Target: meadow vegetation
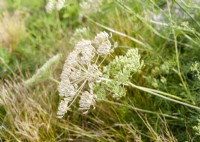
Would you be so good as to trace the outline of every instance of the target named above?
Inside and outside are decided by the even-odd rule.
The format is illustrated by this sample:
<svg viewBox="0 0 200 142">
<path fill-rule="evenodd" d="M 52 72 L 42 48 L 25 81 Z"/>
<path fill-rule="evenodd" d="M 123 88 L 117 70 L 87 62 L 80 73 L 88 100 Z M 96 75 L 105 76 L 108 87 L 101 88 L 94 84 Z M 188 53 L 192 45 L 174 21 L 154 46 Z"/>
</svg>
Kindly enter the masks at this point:
<svg viewBox="0 0 200 142">
<path fill-rule="evenodd" d="M 0 0 L 0 141 L 26 141 L 35 142 L 48 141 L 119 142 L 146 142 L 153 141 L 172 142 L 181 141 L 196 142 L 200 141 L 200 31 L 200 2 L 196 0 L 36 0 L 32 1 L 22 0 Z"/>
</svg>

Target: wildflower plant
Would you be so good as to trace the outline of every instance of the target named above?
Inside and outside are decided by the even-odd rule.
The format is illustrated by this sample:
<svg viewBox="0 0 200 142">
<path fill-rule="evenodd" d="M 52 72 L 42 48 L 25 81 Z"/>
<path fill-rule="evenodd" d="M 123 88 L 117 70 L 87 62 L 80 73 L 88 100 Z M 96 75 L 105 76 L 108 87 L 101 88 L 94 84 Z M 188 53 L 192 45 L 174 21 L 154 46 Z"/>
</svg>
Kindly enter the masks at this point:
<svg viewBox="0 0 200 142">
<path fill-rule="evenodd" d="M 137 47 L 136 49 L 129 49 L 126 54 L 127 55 L 121 56 L 116 56 L 114 60 L 109 64 L 105 67 L 103 72 L 104 78 L 109 79 L 109 81 L 105 81 L 101 83 L 100 87 L 105 88 L 111 92 L 113 97 L 118 99 L 126 95 L 126 90 L 124 86 L 125 84 L 129 83 L 132 76 L 132 73 L 134 73 L 140 70 L 144 64 L 143 61 L 140 61 L 140 57 L 141 58 L 138 52 L 138 51 Z M 102 92 L 99 95 L 101 98 Z M 98 84 L 97 87 L 99 87 Z"/>
<path fill-rule="evenodd" d="M 102 74 L 97 65 L 95 59 L 93 59 L 94 57 L 99 55 L 98 54 L 95 48 L 92 44 L 96 42 L 89 40 L 82 40 L 75 45 L 74 49 L 68 56 L 65 62 L 63 71 L 61 75 L 61 81 L 58 88 L 60 95 L 63 99 L 60 104 L 58 109 L 58 113 L 57 114 L 59 118 L 62 118 L 64 114 L 68 111 L 74 99 L 75 100 L 79 94 L 83 94 L 80 100 L 80 108 L 83 109 L 88 109 L 89 106 L 93 105 L 93 98 L 95 98 L 95 94 L 93 93 L 92 86 L 95 81 L 99 80 L 102 75 Z M 108 39 L 109 34 L 105 33 L 101 33 L 101 35 L 99 33 L 96 38 L 101 36 L 102 35 L 102 41 L 107 41 L 110 43 Z M 92 101 L 83 101 L 87 99 L 85 98 L 90 98 L 91 100 Z M 107 47 L 111 49 L 111 44 Z M 86 102 L 90 104 L 85 105 Z M 96 44 L 96 48 L 98 49 L 98 47 Z M 85 106 L 85 108 L 82 107 Z M 86 90 L 84 91 L 81 90 Z"/>
<path fill-rule="evenodd" d="M 105 32 L 101 32 L 95 36 L 94 40 L 83 40 L 79 42 L 75 45 L 74 49 L 68 56 L 65 62 L 62 74 L 61 75 L 61 81 L 58 88 L 59 93 L 61 97 L 63 97 L 59 106 L 57 114 L 58 118 L 62 118 L 67 111 L 70 110 L 70 107 L 77 98 L 80 97 L 79 104 L 79 110 L 83 110 L 86 114 L 91 106 L 95 106 L 95 101 L 105 95 L 105 91 L 106 90 L 108 91 L 113 94 L 113 97 L 118 98 L 125 96 L 126 92 L 123 86 L 130 78 L 132 73 L 138 71 L 142 66 L 144 62 L 140 62 L 140 56 L 137 49 L 130 49 L 125 56 L 114 57 L 116 58 L 110 63 L 102 68 L 103 62 L 107 56 L 111 54 L 116 46 L 112 46 L 111 42 L 109 40 L 109 35 Z M 103 95 L 102 92 L 102 88 L 105 88 Z"/>
<path fill-rule="evenodd" d="M 79 41 L 75 46 L 73 51 L 69 54 L 65 62 L 62 74 L 61 75 L 61 81 L 59 84 L 58 89 L 59 93 L 62 98 L 58 108 L 57 117 L 62 118 L 67 111 L 69 111 L 72 104 L 79 98 L 79 110 L 83 110 L 84 114 L 88 112 L 91 106 L 95 107 L 95 101 L 105 99 L 108 95 L 112 95 L 113 98 L 119 99 L 126 95 L 126 85 L 143 91 L 170 101 L 177 103 L 196 109 L 200 109 L 200 108 L 177 96 L 164 92 L 136 85 L 131 82 L 132 75 L 137 72 L 143 67 L 144 63 L 142 60 L 137 48 L 133 48 L 128 50 L 125 55 L 121 56 L 115 56 L 114 60 L 109 63 L 105 64 L 103 63 L 108 55 L 111 55 L 116 47 L 116 43 L 113 47 L 109 39 L 109 35 L 105 32 L 101 32 L 97 34 L 93 40 L 83 40 Z M 165 78 L 162 82 L 166 82 Z"/>
</svg>

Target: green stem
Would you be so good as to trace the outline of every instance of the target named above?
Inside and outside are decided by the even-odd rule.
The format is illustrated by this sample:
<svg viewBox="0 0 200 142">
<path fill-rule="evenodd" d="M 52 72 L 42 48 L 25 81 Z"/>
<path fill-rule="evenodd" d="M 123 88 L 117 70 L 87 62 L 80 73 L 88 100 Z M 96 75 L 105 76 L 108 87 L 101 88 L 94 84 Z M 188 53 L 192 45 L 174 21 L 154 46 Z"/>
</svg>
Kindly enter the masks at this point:
<svg viewBox="0 0 200 142">
<path fill-rule="evenodd" d="M 179 59 L 179 55 L 178 48 L 177 40 L 174 28 L 172 28 L 172 30 L 174 38 L 175 50 L 176 56 L 176 60 L 178 72 L 179 77 L 185 90 L 187 93 L 188 94 L 190 95 L 190 98 L 193 104 L 194 104 L 196 103 L 192 100 L 191 95 L 189 89 L 187 87 L 186 83 L 183 78 L 181 71 Z M 171 11 L 169 6 L 168 4 L 169 17 L 172 19 Z M 173 24 L 171 20 L 171 25 L 173 25 Z"/>
<path fill-rule="evenodd" d="M 130 82 L 126 82 L 128 83 L 123 85 L 134 87 L 132 88 L 136 88 L 143 91 L 159 97 L 170 101 L 173 102 L 180 104 L 196 109 L 200 110 L 200 107 L 194 105 L 189 103 L 188 101 L 181 98 L 177 96 L 164 92 L 157 90 L 155 90 L 153 89 L 140 86 L 138 86 Z M 105 78 L 101 78 L 101 80 L 108 81 L 112 81 L 109 79 Z"/>
<path fill-rule="evenodd" d="M 182 76 L 181 70 L 180 67 L 179 56 L 177 44 L 177 41 L 174 29 L 173 30 L 174 39 L 175 45 L 176 59 L 177 64 L 178 74 L 181 81 L 185 90 L 187 93 L 188 94 L 191 96 L 190 91 L 189 91 L 185 82 Z"/>
<path fill-rule="evenodd" d="M 130 82 L 129 82 L 125 85 L 130 86 L 134 88 L 136 88 L 143 91 L 159 97 L 170 101 L 173 102 L 184 105 L 185 106 L 190 107 L 195 109 L 200 110 L 200 107 L 198 107 L 194 105 L 184 102 L 183 102 L 179 100 L 174 99 L 167 96 L 164 96 L 158 93 L 159 92 L 161 92 L 156 90 L 155 90 L 139 86 L 136 85 Z M 166 94 L 164 92 L 161 94 Z"/>
<path fill-rule="evenodd" d="M 101 99 L 103 100 L 99 99 L 101 101 L 102 101 L 116 105 L 121 106 L 122 106 L 132 109 L 136 111 L 147 113 L 156 115 L 160 115 L 170 118 L 177 119 L 181 120 L 180 119 L 182 120 L 183 119 L 175 116 L 172 116 L 170 115 L 157 112 L 149 111 L 151 110 L 146 110 L 135 107 L 128 104 L 124 104 L 120 103 L 107 100 Z"/>
</svg>

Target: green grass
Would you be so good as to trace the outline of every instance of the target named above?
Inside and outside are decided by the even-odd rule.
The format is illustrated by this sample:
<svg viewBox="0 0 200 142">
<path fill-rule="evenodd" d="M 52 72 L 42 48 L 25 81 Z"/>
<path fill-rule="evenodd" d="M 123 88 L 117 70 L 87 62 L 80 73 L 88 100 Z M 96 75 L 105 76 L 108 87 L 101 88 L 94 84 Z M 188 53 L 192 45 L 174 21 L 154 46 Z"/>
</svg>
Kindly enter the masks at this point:
<svg viewBox="0 0 200 142">
<path fill-rule="evenodd" d="M 139 0 L 105 0 L 100 7 L 100 11 L 96 13 L 90 13 L 80 18 L 79 15 L 81 11 L 78 1 L 66 1 L 65 7 L 60 11 L 54 11 L 50 14 L 45 11 L 45 1 L 0 0 L 5 2 L 6 6 L 0 9 L 0 18 L 5 10 L 12 15 L 16 10 L 20 11 L 22 17 L 25 23 L 26 34 L 16 44 L 15 50 L 10 51 L 8 47 L 0 42 L 0 140 L 5 141 L 97 141 L 106 141 L 110 142 L 117 141 L 134 141 L 138 142 L 143 141 L 161 141 L 165 142 L 180 141 L 191 141 L 198 142 L 200 139 L 199 125 L 200 89 L 200 82 L 197 76 L 197 71 L 192 71 L 191 66 L 196 62 L 200 62 L 200 10 L 200 2 L 195 3 L 191 1 L 187 0 L 183 2 L 179 0 L 151 0 L 147 1 Z M 126 96 L 119 99 L 115 99 L 109 94 L 107 99 L 100 100 L 96 102 L 95 109 L 91 109 L 86 115 L 79 111 L 76 102 L 72 105 L 71 110 L 62 119 L 58 119 L 56 115 L 60 99 L 59 94 L 57 89 L 64 63 L 68 53 L 72 50 L 76 42 L 80 41 L 82 38 L 91 39 L 101 31 L 111 32 L 112 36 L 111 41 L 113 45 L 116 40 L 118 46 L 113 54 L 106 61 L 108 64 L 117 55 L 125 55 L 128 49 L 134 48 L 138 48 L 144 64 L 143 68 L 137 73 L 133 74 L 126 88 Z M 25 83 L 36 75 L 39 68 L 43 66 L 50 59 L 57 54 L 62 54 L 58 60 L 48 66 L 41 76 L 37 77 L 28 84 Z M 88 27 L 87 33 L 75 33 L 76 30 L 84 27 Z"/>
</svg>

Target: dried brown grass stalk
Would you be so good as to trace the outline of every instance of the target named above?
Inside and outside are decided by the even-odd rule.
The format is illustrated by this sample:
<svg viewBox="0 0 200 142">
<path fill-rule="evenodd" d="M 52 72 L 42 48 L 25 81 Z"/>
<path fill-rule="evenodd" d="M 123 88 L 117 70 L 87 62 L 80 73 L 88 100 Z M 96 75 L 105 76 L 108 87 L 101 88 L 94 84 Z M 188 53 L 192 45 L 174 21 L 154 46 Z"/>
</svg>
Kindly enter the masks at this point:
<svg viewBox="0 0 200 142">
<path fill-rule="evenodd" d="M 23 85 L 15 83 L 7 82 L 0 86 L 0 105 L 4 107 L 6 114 L 4 117 L 3 128 L 1 129 L 7 133 L 9 132 L 6 130 L 11 130 L 13 131 L 9 133 L 9 135 L 16 140 L 18 139 L 24 141 L 41 141 L 45 140 L 46 137 L 47 139 L 47 135 L 50 139 L 51 137 L 52 130 L 50 126 L 51 117 L 51 113 L 47 112 L 49 111 L 45 109 L 44 108 L 36 95 L 30 93 Z M 44 101 L 46 100 L 42 100 L 40 101 Z"/>
</svg>

